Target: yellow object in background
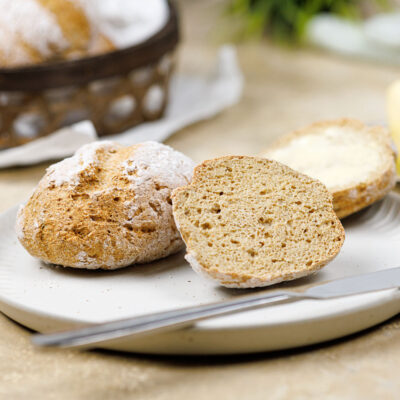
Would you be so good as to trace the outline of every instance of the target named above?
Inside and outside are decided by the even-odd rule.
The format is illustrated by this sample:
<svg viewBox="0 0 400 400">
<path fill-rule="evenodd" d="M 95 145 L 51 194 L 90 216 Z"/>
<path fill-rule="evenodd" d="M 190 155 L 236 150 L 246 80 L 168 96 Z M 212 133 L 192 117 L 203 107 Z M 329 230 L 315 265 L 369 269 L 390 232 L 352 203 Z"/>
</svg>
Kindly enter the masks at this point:
<svg viewBox="0 0 400 400">
<path fill-rule="evenodd" d="M 387 93 L 387 111 L 389 128 L 393 139 L 397 147 L 400 151 L 400 80 L 397 80 L 389 86 Z M 397 169 L 397 173 L 400 174 L 400 157 L 397 157 L 397 163 L 396 161 Z"/>
</svg>

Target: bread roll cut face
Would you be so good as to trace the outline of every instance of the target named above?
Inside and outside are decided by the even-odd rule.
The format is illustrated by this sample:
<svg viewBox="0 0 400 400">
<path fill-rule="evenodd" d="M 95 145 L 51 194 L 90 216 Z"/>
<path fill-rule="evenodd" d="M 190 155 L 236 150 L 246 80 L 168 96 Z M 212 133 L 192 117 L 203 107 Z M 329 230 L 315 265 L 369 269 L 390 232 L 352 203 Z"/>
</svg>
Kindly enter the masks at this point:
<svg viewBox="0 0 400 400">
<path fill-rule="evenodd" d="M 344 230 L 333 209 L 331 195 L 323 184 L 316 180 L 295 171 L 277 162 L 261 158 L 231 156 L 207 161 L 196 167 L 191 184 L 175 190 L 172 197 L 174 217 L 187 247 L 187 259 L 195 271 L 207 275 L 225 287 L 244 288 L 264 286 L 309 275 L 319 270 L 337 255 L 344 241 Z"/>
<path fill-rule="evenodd" d="M 395 164 L 396 154 L 389 133 L 383 127 L 369 127 L 356 120 L 342 119 L 340 120 L 319 122 L 301 130 L 292 133 L 280 139 L 261 154 L 264 157 L 276 160 L 296 170 L 319 180 L 326 185 L 333 196 L 333 202 L 336 213 L 341 219 L 371 204 L 385 196 L 395 186 L 396 176 Z"/>
<path fill-rule="evenodd" d="M 21 207 L 18 214 L 16 228 L 19 240 L 30 254 L 46 262 L 69 267 L 92 269 L 115 269 L 135 263 L 149 262 L 176 252 L 182 248 L 183 244 L 172 215 L 171 193 L 173 189 L 188 183 L 191 178 L 194 165 L 189 158 L 167 146 L 154 142 L 147 142 L 128 147 L 124 147 L 116 143 L 105 141 L 83 146 L 75 155 L 49 167 L 45 175 L 26 204 Z"/>
</svg>

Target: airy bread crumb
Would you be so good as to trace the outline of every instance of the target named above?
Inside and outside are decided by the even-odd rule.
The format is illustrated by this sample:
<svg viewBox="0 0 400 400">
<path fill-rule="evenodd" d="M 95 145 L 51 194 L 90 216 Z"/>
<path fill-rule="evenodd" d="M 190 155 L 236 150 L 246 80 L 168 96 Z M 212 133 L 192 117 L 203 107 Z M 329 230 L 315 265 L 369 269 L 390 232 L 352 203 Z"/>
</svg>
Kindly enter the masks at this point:
<svg viewBox="0 0 400 400">
<path fill-rule="evenodd" d="M 207 275 L 226 287 L 241 288 L 264 286 L 308 275 L 317 271 L 337 255 L 344 241 L 344 230 L 333 209 L 331 196 L 325 186 L 318 181 L 297 172 L 277 162 L 260 158 L 237 156 L 230 156 L 207 161 L 196 167 L 192 182 L 187 186 L 176 189 L 172 194 L 174 218 L 187 247 L 187 259 L 195 271 Z"/>
</svg>

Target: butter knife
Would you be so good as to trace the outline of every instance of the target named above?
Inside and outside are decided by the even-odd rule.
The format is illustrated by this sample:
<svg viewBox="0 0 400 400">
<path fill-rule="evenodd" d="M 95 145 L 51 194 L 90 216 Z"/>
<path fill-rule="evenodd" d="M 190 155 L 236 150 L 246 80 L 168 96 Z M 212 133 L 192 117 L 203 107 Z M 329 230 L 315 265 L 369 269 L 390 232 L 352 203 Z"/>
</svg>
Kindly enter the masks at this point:
<svg viewBox="0 0 400 400">
<path fill-rule="evenodd" d="M 302 292 L 286 290 L 263 291 L 247 295 L 242 295 L 237 298 L 204 305 L 195 306 L 168 311 L 155 313 L 116 321 L 98 324 L 72 330 L 47 334 L 34 334 L 31 341 L 36 345 L 42 347 L 60 347 L 67 348 L 76 347 L 85 348 L 96 347 L 94 345 L 128 336 L 133 337 L 169 330 L 177 329 L 189 326 L 198 321 L 206 319 L 269 306 L 280 303 L 304 300 L 323 300 L 386 290 L 400 288 L 400 267 L 389 269 L 339 279 L 323 283 L 310 287 Z"/>
</svg>

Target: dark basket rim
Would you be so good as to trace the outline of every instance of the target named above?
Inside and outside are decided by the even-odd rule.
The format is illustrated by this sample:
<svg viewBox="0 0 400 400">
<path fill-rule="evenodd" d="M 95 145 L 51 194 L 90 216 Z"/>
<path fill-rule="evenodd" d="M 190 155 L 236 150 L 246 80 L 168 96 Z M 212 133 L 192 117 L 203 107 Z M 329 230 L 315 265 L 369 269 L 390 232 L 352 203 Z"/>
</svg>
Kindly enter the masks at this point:
<svg viewBox="0 0 400 400">
<path fill-rule="evenodd" d="M 178 12 L 173 2 L 168 0 L 169 12 L 169 18 L 163 28 L 141 43 L 125 48 L 89 57 L 80 58 L 75 60 L 65 61 L 12 68 L 0 68 L 0 91 L 39 91 L 47 89 L 81 85 L 97 80 L 128 73 L 130 71 L 154 63 L 164 55 L 175 48 L 179 41 L 179 29 Z"/>
</svg>

